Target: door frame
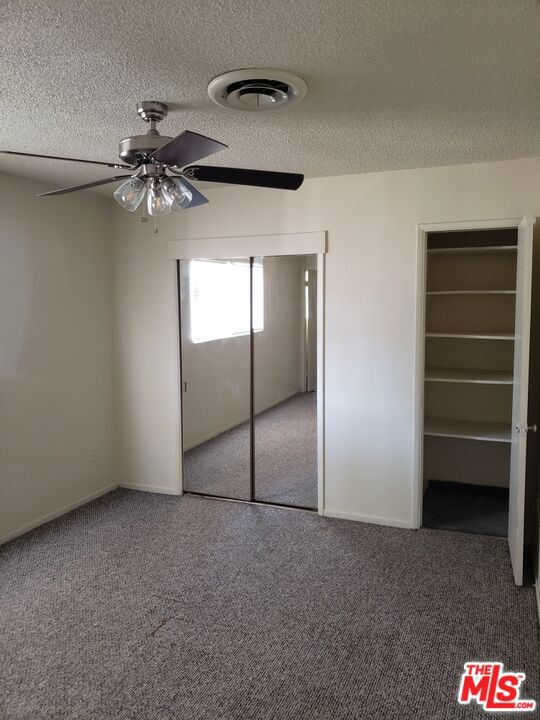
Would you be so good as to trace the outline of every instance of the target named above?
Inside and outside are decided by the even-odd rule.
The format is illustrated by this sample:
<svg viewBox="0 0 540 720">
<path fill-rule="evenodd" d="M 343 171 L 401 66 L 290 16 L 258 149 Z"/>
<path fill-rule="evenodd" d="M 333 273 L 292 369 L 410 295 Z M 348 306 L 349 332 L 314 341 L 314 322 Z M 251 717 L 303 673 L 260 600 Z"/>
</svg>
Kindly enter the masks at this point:
<svg viewBox="0 0 540 720">
<path fill-rule="evenodd" d="M 177 265 L 179 260 L 248 257 L 263 257 L 305 255 L 317 255 L 317 472 L 318 494 L 317 513 L 323 516 L 325 503 L 325 409 L 324 367 L 325 359 L 325 256 L 327 252 L 327 231 L 322 231 L 265 235 L 216 237 L 195 239 L 173 240 L 168 242 L 168 257 Z M 179 380 L 179 438 L 178 473 L 180 494 L 184 493 L 183 480 L 183 425 L 182 421 L 183 401 L 181 374 L 180 294 L 179 275 L 175 266 L 176 284 L 176 310 L 178 314 L 176 324 Z"/>
<path fill-rule="evenodd" d="M 425 364 L 425 325 L 427 258 L 427 239 L 428 233 L 444 232 L 455 232 L 473 230 L 517 229 L 524 217 L 517 218 L 489 219 L 482 220 L 433 223 L 422 223 L 417 225 L 416 305 L 415 362 L 414 395 L 414 430 L 412 512 L 412 528 L 419 529 L 422 525 L 423 501 L 423 461 L 424 439 L 424 386 Z"/>
</svg>

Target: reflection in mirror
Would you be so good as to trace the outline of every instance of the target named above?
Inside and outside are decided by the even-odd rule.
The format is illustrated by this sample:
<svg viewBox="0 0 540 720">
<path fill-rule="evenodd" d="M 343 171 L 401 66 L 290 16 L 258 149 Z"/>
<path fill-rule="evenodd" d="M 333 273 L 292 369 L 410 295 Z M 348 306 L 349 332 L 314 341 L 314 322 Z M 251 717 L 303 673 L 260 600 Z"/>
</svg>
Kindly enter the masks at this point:
<svg viewBox="0 0 540 720">
<path fill-rule="evenodd" d="M 254 298 L 263 295 L 264 319 L 261 330 L 253 333 L 254 355 L 254 437 L 255 499 L 275 503 L 311 508 L 317 508 L 317 422 L 316 418 L 317 362 L 317 255 L 254 258 L 254 265 L 262 268 L 259 275 L 254 274 Z"/>
<path fill-rule="evenodd" d="M 181 307 L 181 333 L 182 417 L 184 460 L 184 487 L 186 491 L 246 500 L 250 500 L 250 435 L 251 390 L 250 382 L 250 258 L 229 260 L 182 260 L 179 264 Z M 263 307 L 257 307 L 254 316 L 255 324 L 263 322 Z"/>
</svg>

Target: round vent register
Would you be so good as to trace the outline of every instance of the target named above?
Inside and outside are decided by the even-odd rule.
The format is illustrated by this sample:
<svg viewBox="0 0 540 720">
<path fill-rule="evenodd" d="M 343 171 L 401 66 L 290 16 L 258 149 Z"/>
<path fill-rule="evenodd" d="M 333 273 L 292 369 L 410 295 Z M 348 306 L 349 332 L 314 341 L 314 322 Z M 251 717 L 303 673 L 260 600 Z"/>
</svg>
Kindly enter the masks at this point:
<svg viewBox="0 0 540 720">
<path fill-rule="evenodd" d="M 286 105 L 291 105 L 300 101 L 305 95 L 307 91 L 307 84 L 303 79 L 287 71 L 274 69 L 259 69 L 238 70 L 226 73 L 217 77 L 210 82 L 208 88 L 209 97 L 220 106 L 230 109 L 255 112 L 271 110 Z"/>
</svg>

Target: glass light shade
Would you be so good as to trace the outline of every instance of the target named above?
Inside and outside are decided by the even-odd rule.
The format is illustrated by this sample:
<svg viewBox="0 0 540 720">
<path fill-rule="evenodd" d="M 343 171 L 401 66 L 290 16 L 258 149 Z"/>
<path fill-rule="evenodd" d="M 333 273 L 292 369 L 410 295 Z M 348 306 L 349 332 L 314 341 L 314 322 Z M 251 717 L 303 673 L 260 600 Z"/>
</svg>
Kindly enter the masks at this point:
<svg viewBox="0 0 540 720">
<path fill-rule="evenodd" d="M 161 185 L 163 193 L 170 204 L 173 210 L 176 210 L 188 207 L 192 200 L 193 194 L 187 185 L 179 178 L 168 177 L 162 180 Z"/>
<path fill-rule="evenodd" d="M 146 185 L 139 177 L 132 177 L 123 183 L 115 190 L 114 195 L 115 200 L 125 209 L 133 213 L 137 209 L 144 197 L 146 190 Z"/>
<path fill-rule="evenodd" d="M 154 180 L 148 192 L 147 199 L 147 209 L 150 216 L 157 216 L 169 214 L 171 211 L 171 206 L 162 189 L 161 182 L 158 180 Z"/>
</svg>

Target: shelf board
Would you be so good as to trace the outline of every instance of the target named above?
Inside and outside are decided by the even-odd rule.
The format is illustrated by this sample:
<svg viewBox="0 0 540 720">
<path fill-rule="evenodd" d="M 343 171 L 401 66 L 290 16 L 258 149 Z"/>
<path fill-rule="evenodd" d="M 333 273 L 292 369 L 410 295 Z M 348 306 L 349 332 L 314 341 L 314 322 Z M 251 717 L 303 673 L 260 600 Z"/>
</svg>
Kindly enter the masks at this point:
<svg viewBox="0 0 540 720">
<path fill-rule="evenodd" d="M 438 248 L 428 248 L 427 250 L 428 254 L 438 255 L 451 254 L 481 254 L 488 253 L 492 254 L 511 253 L 517 252 L 517 245 L 511 246 L 492 246 L 480 247 L 476 246 L 460 247 Z"/>
<path fill-rule="evenodd" d="M 429 418 L 425 418 L 424 425 L 424 434 L 428 436 L 475 440 L 493 442 L 502 442 L 507 443 L 511 442 L 511 425 L 509 424 L 452 420 Z"/>
<path fill-rule="evenodd" d="M 429 338 L 455 338 L 468 339 L 491 340 L 507 340 L 514 341 L 514 335 L 509 333 L 459 333 L 437 332 L 426 332 L 425 336 Z"/>
<path fill-rule="evenodd" d="M 438 291 L 427 291 L 427 296 L 461 295 L 516 295 L 516 290 L 440 290 Z"/>
<path fill-rule="evenodd" d="M 464 383 L 479 384 L 512 385 L 513 379 L 511 372 L 476 369 L 446 368 L 427 368 L 425 372 L 425 378 L 426 382 Z"/>
</svg>

